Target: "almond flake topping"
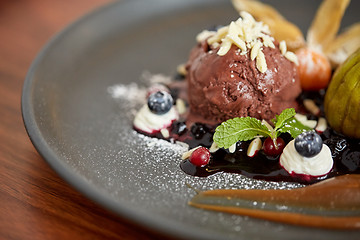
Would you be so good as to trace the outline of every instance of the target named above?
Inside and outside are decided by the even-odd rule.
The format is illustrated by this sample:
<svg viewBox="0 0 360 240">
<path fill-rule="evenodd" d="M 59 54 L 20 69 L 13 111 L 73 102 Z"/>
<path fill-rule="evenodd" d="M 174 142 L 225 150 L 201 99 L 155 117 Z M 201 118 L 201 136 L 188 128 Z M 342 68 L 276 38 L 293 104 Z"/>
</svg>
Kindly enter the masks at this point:
<svg viewBox="0 0 360 240">
<path fill-rule="evenodd" d="M 198 36 L 198 39 L 204 39 L 204 36 L 208 37 L 206 42 L 214 48 L 220 45 L 220 47 L 217 53 L 220 56 L 224 56 L 230 49 L 232 45 L 236 45 L 240 49 L 239 54 L 243 55 L 250 51 L 250 57 L 252 61 L 256 60 L 256 68 L 262 73 L 267 72 L 267 65 L 263 51 L 263 47 L 275 48 L 274 42 L 274 38 L 270 36 L 270 32 L 269 27 L 262 22 L 257 22 L 249 12 L 242 11 L 238 20 L 232 22 L 227 26 L 219 28 L 217 31 L 208 32 L 203 32 L 201 37 Z M 282 54 L 290 61 L 297 63 L 296 55 L 291 52 L 287 52 L 285 43 L 282 43 L 281 50 Z"/>
</svg>

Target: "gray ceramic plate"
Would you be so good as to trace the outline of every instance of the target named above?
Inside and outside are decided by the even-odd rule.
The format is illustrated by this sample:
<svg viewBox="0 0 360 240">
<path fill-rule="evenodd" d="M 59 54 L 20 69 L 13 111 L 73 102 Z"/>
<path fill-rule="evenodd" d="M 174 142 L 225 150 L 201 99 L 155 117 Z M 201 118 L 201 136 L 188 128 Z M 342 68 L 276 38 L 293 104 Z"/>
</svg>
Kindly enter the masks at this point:
<svg viewBox="0 0 360 240">
<path fill-rule="evenodd" d="M 326 231 L 279 224 L 250 218 L 200 210 L 189 207 L 186 203 L 195 193 L 185 186 L 186 181 L 198 189 L 225 188 L 289 188 L 297 186 L 285 183 L 268 183 L 250 180 L 238 175 L 220 174 L 205 179 L 195 178 L 184 174 L 179 168 L 179 158 L 182 148 L 162 141 L 151 140 L 136 133 L 132 129 L 133 107 L 137 108 L 141 95 L 134 97 L 132 93 L 137 93 L 145 84 L 141 77 L 144 71 L 173 75 L 178 64 L 186 61 L 189 50 L 195 43 L 195 35 L 204 28 L 217 24 L 226 24 L 238 16 L 228 1 L 211 0 L 181 0 L 165 1 L 151 0 L 115 2 L 81 19 L 63 31 L 48 44 L 33 63 L 25 82 L 22 102 L 23 116 L 30 138 L 41 155 L 61 176 L 80 191 L 110 210 L 146 226 L 180 238 L 228 239 L 341 239 L 346 233 L 347 239 L 359 237 L 357 232 Z M 305 30 L 311 20 L 319 1 L 277 1 L 272 1 L 285 16 L 297 23 Z M 356 7 L 350 8 L 344 21 L 346 25 L 357 20 Z M 126 91 L 125 95 L 116 95 L 110 91 L 111 87 Z"/>
</svg>

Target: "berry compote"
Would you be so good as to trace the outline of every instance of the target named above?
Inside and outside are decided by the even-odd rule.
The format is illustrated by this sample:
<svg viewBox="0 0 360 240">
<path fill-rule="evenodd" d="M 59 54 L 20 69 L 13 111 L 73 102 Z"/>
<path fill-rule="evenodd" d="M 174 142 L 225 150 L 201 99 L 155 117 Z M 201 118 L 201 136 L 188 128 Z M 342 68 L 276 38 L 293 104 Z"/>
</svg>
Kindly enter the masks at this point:
<svg viewBox="0 0 360 240">
<path fill-rule="evenodd" d="M 238 173 L 251 178 L 272 181 L 279 181 L 296 182 L 304 184 L 310 184 L 332 177 L 352 173 L 356 173 L 360 174 L 360 140 L 348 138 L 342 135 L 337 133 L 328 127 L 324 132 L 319 133 L 324 143 L 330 148 L 334 162 L 333 168 L 328 174 L 321 176 L 311 176 L 299 174 L 289 174 L 279 163 L 280 155 L 274 154 L 266 154 L 262 148 L 252 157 L 247 156 L 247 150 L 251 141 L 241 141 L 237 142 L 235 152 L 231 153 L 226 149 L 220 149 L 211 155 L 209 163 L 202 167 L 196 166 L 188 160 L 183 160 L 180 165 L 181 168 L 185 173 L 196 176 L 204 177 L 221 172 Z M 199 123 L 193 124 L 187 128 L 186 119 L 181 119 L 177 121 L 174 121 L 168 129 L 171 134 L 167 140 L 184 142 L 188 144 L 190 149 L 200 146 L 209 148 L 213 142 L 212 138 L 215 131 L 216 126 Z M 310 120 L 315 120 L 324 115 L 323 110 L 323 101 L 325 90 L 318 92 L 304 92 L 299 96 L 298 100 L 300 107 L 300 113 L 305 114 Z M 320 109 L 320 114 L 315 116 L 308 112 L 302 104 L 303 99 L 312 99 Z M 175 101 L 179 93 L 185 88 L 173 88 L 169 86 L 171 92 Z M 281 134 L 280 136 L 286 144 L 293 139 L 289 134 Z M 154 133 L 149 136 L 164 139 L 161 133 Z M 263 145 L 265 139 L 262 139 Z"/>
</svg>

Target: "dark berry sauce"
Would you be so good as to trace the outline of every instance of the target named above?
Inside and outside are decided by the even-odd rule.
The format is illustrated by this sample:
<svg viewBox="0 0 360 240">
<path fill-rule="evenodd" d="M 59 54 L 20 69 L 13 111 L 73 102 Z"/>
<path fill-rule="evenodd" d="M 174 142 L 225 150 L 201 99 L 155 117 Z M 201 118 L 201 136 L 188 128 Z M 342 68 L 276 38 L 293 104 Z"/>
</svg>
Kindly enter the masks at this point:
<svg viewBox="0 0 360 240">
<path fill-rule="evenodd" d="M 310 184 L 332 177 L 346 174 L 355 173 L 360 174 L 360 141 L 355 139 L 350 139 L 337 133 L 328 127 L 323 133 L 319 133 L 324 143 L 330 148 L 334 162 L 333 169 L 327 174 L 319 177 L 299 174 L 290 174 L 278 164 L 280 156 L 271 157 L 266 155 L 262 149 L 257 152 L 255 156 L 251 157 L 247 157 L 247 150 L 251 141 L 239 142 L 236 145 L 236 150 L 233 154 L 224 149 L 220 149 L 211 155 L 210 163 L 204 167 L 197 167 L 188 160 L 181 161 L 180 168 L 187 174 L 195 176 L 204 177 L 221 172 L 238 173 L 254 179 L 258 179 L 270 181 L 279 181 L 296 182 L 304 184 Z M 216 126 L 212 126 L 200 123 L 196 123 L 187 129 L 185 119 L 174 121 L 168 129 L 170 133 L 170 141 L 179 141 L 187 143 L 190 149 L 199 146 L 203 146 L 209 149 L 213 142 L 212 139 Z M 304 92 L 299 96 L 298 100 L 300 107 L 300 113 L 305 114 L 310 120 L 318 120 L 319 116 L 324 116 L 323 106 L 324 90 L 319 92 Z M 312 99 L 320 109 L 320 114 L 315 116 L 307 112 L 302 104 L 304 99 Z M 281 134 L 280 137 L 287 143 L 292 140 L 290 134 Z M 178 89 L 170 89 L 175 100 L 179 93 Z M 162 133 L 154 133 L 149 136 L 163 139 Z"/>
</svg>

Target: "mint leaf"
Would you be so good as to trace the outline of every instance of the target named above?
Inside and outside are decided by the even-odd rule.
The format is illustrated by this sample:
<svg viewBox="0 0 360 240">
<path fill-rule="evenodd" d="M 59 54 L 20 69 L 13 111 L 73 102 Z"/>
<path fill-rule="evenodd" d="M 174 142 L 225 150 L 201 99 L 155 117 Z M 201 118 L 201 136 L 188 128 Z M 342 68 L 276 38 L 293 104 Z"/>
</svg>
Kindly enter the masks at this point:
<svg viewBox="0 0 360 240">
<path fill-rule="evenodd" d="M 276 115 L 276 117 L 275 118 L 271 120 L 274 124 L 275 126 L 275 131 L 280 128 L 285 124 L 285 122 L 292 118 L 296 115 L 295 109 L 293 108 L 289 108 L 284 110 L 283 110 L 280 115 Z"/>
<path fill-rule="evenodd" d="M 295 138 L 302 133 L 306 131 L 312 130 L 313 129 L 304 125 L 293 117 L 284 121 L 283 125 L 277 129 L 277 135 L 280 135 L 280 133 L 288 133 L 294 138 Z"/>
<path fill-rule="evenodd" d="M 289 108 L 282 111 L 282 113 L 271 120 L 275 127 L 274 128 L 266 122 L 263 123 L 259 120 L 255 118 L 250 117 L 246 117 L 230 119 L 224 122 L 216 128 L 215 133 L 213 137 L 213 141 L 220 147 L 227 148 L 234 144 L 238 141 L 247 141 L 252 139 L 258 136 L 269 137 L 276 141 L 276 138 L 282 133 L 289 133 L 294 139 L 303 132 L 311 130 L 312 129 L 302 124 L 302 123 L 295 119 L 296 112 L 293 108 Z"/>
<path fill-rule="evenodd" d="M 215 133 L 213 137 L 214 142 L 220 147 L 227 148 L 234 144 L 238 141 L 245 141 L 250 140 L 259 135 L 264 136 L 271 136 L 271 132 L 265 125 L 261 123 L 261 121 L 255 118 L 247 117 L 238 118 L 230 119 L 224 122 L 216 128 Z"/>
</svg>

